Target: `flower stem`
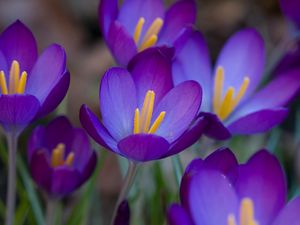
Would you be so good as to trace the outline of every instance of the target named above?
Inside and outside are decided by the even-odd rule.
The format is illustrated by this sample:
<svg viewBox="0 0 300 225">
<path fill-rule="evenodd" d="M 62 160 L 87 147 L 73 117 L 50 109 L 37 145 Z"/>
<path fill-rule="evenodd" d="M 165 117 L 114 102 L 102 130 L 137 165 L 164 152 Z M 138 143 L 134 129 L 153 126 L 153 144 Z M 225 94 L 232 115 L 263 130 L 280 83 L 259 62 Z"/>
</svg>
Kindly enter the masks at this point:
<svg viewBox="0 0 300 225">
<path fill-rule="evenodd" d="M 14 219 L 15 208 L 16 194 L 16 159 L 17 149 L 18 135 L 14 132 L 7 134 L 8 150 L 9 156 L 8 161 L 9 159 L 8 168 L 8 184 L 7 189 L 6 210 L 6 220 L 5 224 L 8 225 L 13 225 Z"/>
<path fill-rule="evenodd" d="M 118 208 L 121 202 L 126 198 L 131 187 L 137 171 L 138 165 L 137 163 L 131 161 L 127 161 L 129 162 L 127 173 L 123 182 L 123 185 L 117 201 L 115 206 L 112 218 L 110 224 L 113 225 L 117 215 Z"/>
<path fill-rule="evenodd" d="M 49 197 L 47 201 L 47 205 L 46 218 L 46 225 L 55 225 L 55 213 L 57 205 L 57 199 L 56 199 Z"/>
</svg>

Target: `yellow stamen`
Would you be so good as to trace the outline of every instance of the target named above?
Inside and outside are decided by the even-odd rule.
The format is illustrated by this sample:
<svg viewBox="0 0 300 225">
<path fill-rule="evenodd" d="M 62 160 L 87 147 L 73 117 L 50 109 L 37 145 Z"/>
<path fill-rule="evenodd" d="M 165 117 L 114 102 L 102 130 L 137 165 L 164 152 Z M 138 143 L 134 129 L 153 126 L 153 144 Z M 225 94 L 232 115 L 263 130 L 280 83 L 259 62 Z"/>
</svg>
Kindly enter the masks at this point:
<svg viewBox="0 0 300 225">
<path fill-rule="evenodd" d="M 146 114 L 143 130 L 145 134 L 149 129 L 150 123 L 152 118 L 154 103 L 155 97 L 155 93 L 152 91 L 148 91 L 150 92 L 148 105 L 147 108 L 147 112 Z"/>
<path fill-rule="evenodd" d="M 9 94 L 13 94 L 16 93 L 19 81 L 20 68 L 19 64 L 15 59 L 12 63 L 10 71 L 9 89 Z"/>
<path fill-rule="evenodd" d="M 162 122 L 165 116 L 166 112 L 164 111 L 162 111 L 152 125 L 148 133 L 151 134 L 155 133 L 158 128 Z"/>
<path fill-rule="evenodd" d="M 4 71 L 0 71 L 0 81 L 1 93 L 5 95 L 9 93 L 8 92 L 7 84 L 5 76 Z"/>
<path fill-rule="evenodd" d="M 64 164 L 64 157 L 65 149 L 64 145 L 61 144 L 59 145 L 52 151 L 51 162 L 51 166 L 54 167 L 60 166 Z"/>
<path fill-rule="evenodd" d="M 66 160 L 65 163 L 67 166 L 72 166 L 74 161 L 75 154 L 72 152 L 71 151 L 68 155 Z"/>
<path fill-rule="evenodd" d="M 135 111 L 134 122 L 134 134 L 136 134 L 140 132 L 140 120 L 139 111 L 138 107 Z"/>
<path fill-rule="evenodd" d="M 147 112 L 150 99 L 151 91 L 147 91 L 143 104 L 142 111 L 140 119 L 140 130 L 144 130 L 144 125 L 146 118 L 146 114 Z"/>
<path fill-rule="evenodd" d="M 237 106 L 237 105 L 240 101 L 241 99 L 244 95 L 249 85 L 250 81 L 249 77 L 245 77 L 241 86 L 238 93 L 233 102 L 233 108 Z"/>
<path fill-rule="evenodd" d="M 133 37 L 136 44 L 138 45 L 142 31 L 145 21 L 146 20 L 142 17 L 141 17 L 138 22 L 135 29 L 134 35 Z"/>
<path fill-rule="evenodd" d="M 220 106 L 219 116 L 221 119 L 222 120 L 226 119 L 230 112 L 231 112 L 232 108 L 232 102 L 234 94 L 234 89 L 233 87 L 229 87 L 229 89 L 228 89 L 223 101 L 221 107 Z"/>
<path fill-rule="evenodd" d="M 228 217 L 227 222 L 228 225 L 236 225 L 236 223 L 234 215 L 230 214 Z"/>
<path fill-rule="evenodd" d="M 221 105 L 222 93 L 224 81 L 224 71 L 223 67 L 218 66 L 217 71 L 215 78 L 214 85 L 214 91 L 213 108 L 214 111 L 217 115 L 219 112 L 219 110 Z"/>
<path fill-rule="evenodd" d="M 157 41 L 158 38 L 157 35 L 152 35 L 147 41 L 143 42 L 139 49 L 141 51 L 142 51 L 155 45 Z"/>
<path fill-rule="evenodd" d="M 163 25 L 163 20 L 160 18 L 156 18 L 151 25 L 145 35 L 142 42 L 144 42 L 142 43 L 148 42 L 148 41 L 154 34 L 157 38 L 157 35 L 161 29 Z"/>
<path fill-rule="evenodd" d="M 25 89 L 27 81 L 27 72 L 24 71 L 24 73 L 23 71 L 18 85 L 17 92 L 19 94 L 24 94 Z"/>
</svg>

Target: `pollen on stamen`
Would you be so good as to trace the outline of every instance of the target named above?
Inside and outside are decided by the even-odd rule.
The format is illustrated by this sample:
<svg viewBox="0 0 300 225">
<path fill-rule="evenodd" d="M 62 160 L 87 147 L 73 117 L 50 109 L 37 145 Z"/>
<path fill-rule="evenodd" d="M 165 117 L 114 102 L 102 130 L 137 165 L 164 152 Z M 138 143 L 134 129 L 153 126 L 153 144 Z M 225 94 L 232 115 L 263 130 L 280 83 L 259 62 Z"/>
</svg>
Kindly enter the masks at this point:
<svg viewBox="0 0 300 225">
<path fill-rule="evenodd" d="M 24 72 L 22 72 L 21 78 L 20 78 L 17 90 L 18 95 L 19 94 L 24 94 L 25 89 L 27 81 L 27 74 L 24 70 Z"/>
<path fill-rule="evenodd" d="M 0 81 L 1 93 L 5 95 L 9 94 L 8 93 L 7 83 L 6 80 L 5 76 L 4 71 L 0 71 Z"/>
<path fill-rule="evenodd" d="M 139 42 L 142 31 L 145 21 L 146 20 L 142 17 L 141 17 L 138 22 L 135 29 L 134 36 L 134 40 L 137 45 Z"/>
<path fill-rule="evenodd" d="M 65 163 L 67 166 L 72 166 L 74 161 L 75 155 L 73 152 L 70 152 L 68 155 L 66 160 Z"/>
</svg>

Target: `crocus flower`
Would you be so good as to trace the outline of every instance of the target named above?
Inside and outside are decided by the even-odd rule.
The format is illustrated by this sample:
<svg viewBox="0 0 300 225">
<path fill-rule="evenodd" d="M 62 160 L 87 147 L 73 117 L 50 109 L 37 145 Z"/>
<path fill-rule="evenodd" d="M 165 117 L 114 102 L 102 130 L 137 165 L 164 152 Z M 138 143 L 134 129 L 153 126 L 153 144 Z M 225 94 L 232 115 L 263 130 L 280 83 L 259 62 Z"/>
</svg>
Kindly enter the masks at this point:
<svg viewBox="0 0 300 225">
<path fill-rule="evenodd" d="M 228 149 L 219 149 L 204 160 L 198 159 L 192 161 L 186 170 L 182 180 L 180 193 L 181 205 L 177 204 L 172 205 L 169 210 L 168 215 L 170 225 L 271 225 L 298 225 L 300 220 L 299 209 L 300 211 L 300 197 L 295 198 L 286 204 L 287 192 L 286 182 L 284 174 L 279 162 L 276 158 L 265 150 L 259 151 L 244 164 L 238 164 L 234 154 Z"/>
<path fill-rule="evenodd" d="M 163 44 L 172 45 L 186 25 L 194 24 L 196 17 L 196 6 L 194 0 L 179 0 L 166 11 L 162 0 L 125 0 L 122 5 L 118 8 L 118 0 L 101 0 L 99 8 L 99 22 L 105 40 L 114 57 L 119 65 L 125 66 L 136 53 L 155 45 L 161 45 Z"/>
<path fill-rule="evenodd" d="M 118 208 L 118 209 L 116 217 L 114 221 L 114 225 L 129 225 L 130 223 L 130 208 L 129 204 L 127 200 L 123 200 L 125 201 L 122 201 Z"/>
<path fill-rule="evenodd" d="M 62 197 L 72 192 L 85 182 L 92 174 L 95 168 L 97 160 L 96 153 L 91 148 L 88 136 L 83 129 L 73 127 L 66 117 L 61 116 L 55 119 L 46 126 L 39 126 L 35 128 L 28 142 L 28 157 L 31 174 L 36 183 L 51 196 L 56 197 Z"/>
<path fill-rule="evenodd" d="M 173 78 L 175 85 L 187 80 L 194 80 L 201 84 L 203 88 L 203 102 L 201 110 L 210 122 L 206 132 L 208 136 L 219 139 L 225 139 L 234 134 L 252 134 L 266 131 L 283 121 L 287 114 L 288 110 L 284 107 L 298 92 L 300 85 L 300 68 L 288 70 L 278 75 L 262 88 L 258 88 L 261 82 L 265 63 L 265 49 L 263 40 L 259 33 L 253 29 L 249 28 L 240 31 L 233 35 L 227 42 L 220 53 L 213 70 L 211 67 L 208 50 L 203 38 L 199 32 L 188 29 L 186 31 L 176 43 L 176 55 L 173 67 Z"/>
<path fill-rule="evenodd" d="M 7 132 L 11 132 L 20 133 L 25 126 L 34 119 L 42 116 L 52 111 L 59 104 L 66 94 L 69 84 L 70 76 L 66 68 L 66 57 L 64 49 L 61 46 L 54 44 L 50 46 L 38 57 L 37 45 L 34 37 L 30 30 L 20 21 L 17 21 L 6 28 L 0 36 L 0 110 L 0 122 Z"/>
<path fill-rule="evenodd" d="M 196 115 L 201 103 L 201 99 L 202 93 L 201 88 L 197 82 L 191 81 L 184 82 L 176 87 L 172 88 L 171 60 L 172 50 L 167 48 L 152 48 L 142 52 L 133 58 L 129 65 L 128 70 L 116 67 L 108 70 L 104 75 L 101 82 L 99 95 L 100 99 L 100 108 L 102 115 L 102 123 L 86 105 L 83 105 L 80 111 L 80 119 L 83 126 L 87 131 L 99 144 L 112 151 L 134 161 L 148 161 L 163 158 L 177 153 L 195 142 L 199 137 L 204 124 L 203 118 L 197 118 Z"/>
<path fill-rule="evenodd" d="M 282 11 L 288 19 L 289 19 L 293 22 L 299 27 L 300 27 L 300 16 L 299 12 L 300 4 L 299 0 L 279 0 L 280 6 Z"/>
</svg>

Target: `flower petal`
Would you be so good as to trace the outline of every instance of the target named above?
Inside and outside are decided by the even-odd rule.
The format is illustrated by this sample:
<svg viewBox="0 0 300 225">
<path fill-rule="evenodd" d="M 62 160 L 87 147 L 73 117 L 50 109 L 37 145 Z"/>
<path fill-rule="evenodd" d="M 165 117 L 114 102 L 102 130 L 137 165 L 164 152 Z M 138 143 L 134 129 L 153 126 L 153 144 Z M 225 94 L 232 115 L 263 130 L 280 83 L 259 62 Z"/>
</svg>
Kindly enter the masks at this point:
<svg viewBox="0 0 300 225">
<path fill-rule="evenodd" d="M 229 131 L 233 134 L 251 134 L 265 132 L 269 130 L 275 126 L 281 123 L 286 117 L 288 113 L 288 110 L 284 108 L 274 108 L 272 109 L 266 109 L 251 113 L 238 119 L 230 124 L 228 126 Z"/>
<path fill-rule="evenodd" d="M 80 175 L 78 171 L 66 166 L 60 166 L 62 167 L 58 167 L 53 170 L 51 187 L 50 194 L 56 197 L 64 197 L 64 196 L 69 194 L 79 187 L 81 183 L 80 184 L 81 179 Z"/>
<path fill-rule="evenodd" d="M 92 154 L 90 156 L 88 161 L 87 162 L 86 160 L 84 165 L 82 165 L 83 170 L 81 174 L 81 180 L 80 185 L 84 183 L 87 179 L 89 179 L 91 175 L 92 175 L 95 170 L 97 163 L 97 155 L 95 151 L 92 151 Z M 75 163 L 74 164 L 75 166 Z"/>
<path fill-rule="evenodd" d="M 204 116 L 208 122 L 206 123 L 208 124 L 206 128 L 205 129 L 205 135 L 207 135 L 209 137 L 219 140 L 225 140 L 230 138 L 231 137 L 231 133 L 229 131 L 215 114 L 211 113 L 205 113 L 203 112 L 199 114 L 203 116 Z"/>
<path fill-rule="evenodd" d="M 158 48 L 151 48 L 144 51 L 135 56 L 128 65 L 128 69 L 131 73 L 137 89 L 138 102 L 138 106 L 141 108 L 147 91 L 152 90 L 155 92 L 155 100 L 154 105 L 157 105 L 162 98 L 173 86 L 172 81 L 172 72 L 171 67 L 172 63 L 171 61 L 173 54 L 173 49 L 164 47 Z"/>
<path fill-rule="evenodd" d="M 38 56 L 38 52 L 35 38 L 29 28 L 24 25 L 21 21 L 18 20 L 12 24 L 8 27 L 3 32 L 0 37 L 0 49 L 4 54 L 7 60 L 9 67 L 13 60 L 17 60 L 20 64 L 21 71 L 25 71 L 30 72 Z"/>
<path fill-rule="evenodd" d="M 299 223 L 300 200 L 300 197 L 297 197 L 289 202 L 281 211 L 272 224 L 273 225 L 287 225 L 285 224 L 292 225 L 298 225 Z"/>
<path fill-rule="evenodd" d="M 258 32 L 253 29 L 245 29 L 240 31 L 233 35 L 225 45 L 222 50 L 216 63 L 216 67 L 221 66 L 224 68 L 225 73 L 224 86 L 224 90 L 226 90 L 231 86 L 238 90 L 243 82 L 245 76 L 247 76 L 251 79 L 247 90 L 243 98 L 245 100 L 256 88 L 261 80 L 263 72 L 265 61 L 265 52 L 264 43 L 262 38 Z"/>
<path fill-rule="evenodd" d="M 114 220 L 114 221 L 113 225 L 130 225 L 130 209 L 129 204 L 127 200 L 124 200 L 119 204 L 116 216 Z"/>
<path fill-rule="evenodd" d="M 4 55 L 0 49 L 0 71 L 3 71 L 6 76 L 8 76 L 8 67 L 6 59 Z"/>
<path fill-rule="evenodd" d="M 139 19 L 142 17 L 145 19 L 145 23 L 143 27 L 143 31 L 141 35 L 143 37 L 146 32 L 154 20 L 159 17 L 164 20 L 164 8 L 162 0 L 125 0 L 122 5 L 120 9 L 118 17 L 118 21 L 123 24 L 130 35 L 133 36 L 135 29 Z"/>
<path fill-rule="evenodd" d="M 110 26 L 108 33 L 107 40 L 107 44 L 110 49 L 112 54 L 116 61 L 120 66 L 122 66 L 126 67 L 131 58 L 137 53 L 137 47 L 133 39 L 126 30 L 122 24 L 117 21 L 114 21 Z"/>
<path fill-rule="evenodd" d="M 200 225 L 227 225 L 227 219 L 229 214 L 236 214 L 238 207 L 238 199 L 236 195 L 235 191 L 232 185 L 225 176 L 218 172 L 208 169 L 200 172 L 192 178 L 189 189 L 189 201 L 190 213 L 192 217 L 195 224 Z"/>
<path fill-rule="evenodd" d="M 203 118 L 205 117 L 198 117 L 191 125 L 185 133 L 184 133 L 177 139 L 175 143 L 172 144 L 170 150 L 165 157 L 176 154 L 185 149 L 189 147 L 197 141 L 201 136 L 204 130 L 207 125 L 207 121 Z"/>
<path fill-rule="evenodd" d="M 97 142 L 104 147 L 112 151 L 114 151 L 118 152 L 117 145 L 117 143 L 113 138 L 108 132 L 107 130 L 98 119 L 94 113 L 85 105 L 83 105 L 80 110 L 80 120 L 82 125 L 90 136 Z"/>
<path fill-rule="evenodd" d="M 168 218 L 168 224 L 171 225 L 192 225 L 194 224 L 189 217 L 187 213 L 183 207 L 177 204 L 172 204 L 168 210 L 167 216 Z"/>
<path fill-rule="evenodd" d="M 120 154 L 125 157 L 131 159 L 135 161 L 140 161 L 142 162 L 154 160 L 161 158 L 169 149 L 169 143 L 163 138 L 162 137 L 150 134 L 135 134 L 137 135 L 132 135 L 125 138 L 118 143 L 118 147 L 120 151 Z"/>
<path fill-rule="evenodd" d="M 45 127 L 41 126 L 38 126 L 33 130 L 31 135 L 28 141 L 27 148 L 27 153 L 28 161 L 30 162 L 34 153 L 42 148 L 43 148 L 44 142 L 45 131 Z"/>
<path fill-rule="evenodd" d="M 112 22 L 113 21 L 117 18 L 118 12 L 118 0 L 101 0 L 99 5 L 98 12 L 99 23 L 102 30 L 102 31 L 104 38 L 107 38 L 107 33 L 108 35 L 109 28 Z"/>
<path fill-rule="evenodd" d="M 173 79 L 175 85 L 187 80 L 195 80 L 200 84 L 203 89 L 203 94 L 202 105 L 201 110 L 206 112 L 210 111 L 211 99 L 211 89 L 212 85 L 211 76 L 212 72 L 210 58 L 208 48 L 203 37 L 200 32 L 187 29 L 183 35 L 177 40 L 175 45 L 176 51 L 175 59 L 173 65 Z"/>
<path fill-rule="evenodd" d="M 60 45 L 53 44 L 46 49 L 38 59 L 32 70 L 32 71 L 29 77 L 25 92 L 33 95 L 37 97 L 42 105 L 50 93 L 57 83 L 66 72 L 66 57 L 64 49 Z"/>
<path fill-rule="evenodd" d="M 66 95 L 70 84 L 70 76 L 69 72 L 65 72 L 56 83 L 50 91 L 47 96 L 42 105 L 37 117 L 41 117 L 51 112 L 59 105 Z"/>
<path fill-rule="evenodd" d="M 172 45 L 178 36 L 187 25 L 192 25 L 195 23 L 197 10 L 195 1 L 193 0 L 180 0 L 175 3 L 170 7 L 166 13 L 164 23 L 164 25 L 159 35 L 159 44 L 165 44 Z"/>
<path fill-rule="evenodd" d="M 263 150 L 255 154 L 245 165 L 241 165 L 239 171 L 239 177 L 236 182 L 235 185 L 238 194 L 240 198 L 246 197 L 252 199 L 254 204 L 255 217 L 260 225 L 266 225 L 270 224 L 272 220 L 278 213 L 284 205 L 286 200 L 287 190 L 285 178 L 283 171 L 276 157 L 267 152 L 268 151 Z"/>
<path fill-rule="evenodd" d="M 116 67 L 108 70 L 103 77 L 101 82 L 100 91 L 100 107 L 104 126 L 108 129 L 109 132 L 117 141 L 133 133 L 133 128 L 135 109 L 137 108 L 136 91 L 135 85 L 129 72 L 125 69 Z"/>
<path fill-rule="evenodd" d="M 160 112 L 165 111 L 166 113 L 165 117 L 158 129 L 157 128 L 156 134 L 163 137 L 171 143 L 175 141 L 187 130 L 191 123 L 195 118 L 201 104 L 202 95 L 202 91 L 200 86 L 197 82 L 193 81 L 187 81 L 178 85 L 166 94 L 166 95 L 160 102 L 155 110 L 153 119 L 156 119 L 160 113 Z"/>
<path fill-rule="evenodd" d="M 0 122 L 4 128 L 8 132 L 15 131 L 19 133 L 33 120 L 38 111 L 40 107 L 39 101 L 35 97 L 31 95 L 0 95 Z"/>
<path fill-rule="evenodd" d="M 300 19 L 299 10 L 298 10 L 300 7 L 300 2 L 296 0 L 281 0 L 279 1 L 281 9 L 285 15 L 286 16 L 300 27 Z"/>
</svg>

